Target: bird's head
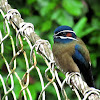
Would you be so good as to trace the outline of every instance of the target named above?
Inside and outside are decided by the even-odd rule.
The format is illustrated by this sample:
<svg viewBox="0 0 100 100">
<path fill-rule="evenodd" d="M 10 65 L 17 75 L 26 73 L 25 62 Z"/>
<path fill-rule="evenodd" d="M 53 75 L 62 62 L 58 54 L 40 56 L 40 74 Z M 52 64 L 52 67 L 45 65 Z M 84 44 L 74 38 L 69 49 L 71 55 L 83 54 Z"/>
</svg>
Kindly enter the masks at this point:
<svg viewBox="0 0 100 100">
<path fill-rule="evenodd" d="M 78 40 L 76 39 L 76 35 L 72 28 L 68 26 L 60 26 L 56 28 L 54 32 L 54 42 L 66 43 L 70 42 L 74 40 Z"/>
</svg>

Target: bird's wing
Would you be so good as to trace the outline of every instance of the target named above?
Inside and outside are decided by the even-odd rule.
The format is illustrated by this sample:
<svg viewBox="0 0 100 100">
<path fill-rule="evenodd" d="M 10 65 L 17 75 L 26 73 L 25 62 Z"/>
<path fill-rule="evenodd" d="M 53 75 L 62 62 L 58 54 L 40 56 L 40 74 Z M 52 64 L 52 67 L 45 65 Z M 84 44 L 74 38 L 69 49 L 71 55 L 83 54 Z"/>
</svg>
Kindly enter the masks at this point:
<svg viewBox="0 0 100 100">
<path fill-rule="evenodd" d="M 76 44 L 75 47 L 75 52 L 73 56 L 82 63 L 84 63 L 86 66 L 87 68 L 90 61 L 90 58 L 88 57 L 89 55 L 88 51 L 86 50 L 88 49 L 85 49 L 81 46 L 78 44 Z"/>
<path fill-rule="evenodd" d="M 76 44 L 75 47 L 75 52 L 72 56 L 72 57 L 74 61 L 77 65 L 80 70 L 80 71 L 82 74 L 85 80 L 90 87 L 93 87 L 94 86 L 92 73 L 90 64 L 89 61 L 91 60 L 87 60 L 87 58 L 83 55 L 86 55 L 87 52 L 87 57 L 89 55 L 88 52 L 83 49 L 80 45 Z"/>
</svg>

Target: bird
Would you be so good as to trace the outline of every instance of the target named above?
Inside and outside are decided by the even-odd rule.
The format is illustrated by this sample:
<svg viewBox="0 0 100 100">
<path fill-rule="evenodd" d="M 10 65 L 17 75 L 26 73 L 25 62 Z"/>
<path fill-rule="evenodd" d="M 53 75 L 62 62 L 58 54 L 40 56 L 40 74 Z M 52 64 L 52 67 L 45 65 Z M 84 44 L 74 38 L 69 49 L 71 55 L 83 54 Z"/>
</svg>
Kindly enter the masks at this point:
<svg viewBox="0 0 100 100">
<path fill-rule="evenodd" d="M 55 29 L 53 38 L 54 42 L 52 49 L 53 55 L 54 55 L 54 59 L 59 70 L 60 69 L 64 74 L 68 72 L 70 73 L 73 72 L 79 72 L 83 77 L 83 78 L 89 87 L 94 87 L 94 81 L 91 68 L 91 62 L 89 52 L 84 42 L 80 38 L 76 36 L 76 34 L 71 27 L 64 25 L 66 26 L 62 25 L 64 26 L 60 26 Z"/>
</svg>

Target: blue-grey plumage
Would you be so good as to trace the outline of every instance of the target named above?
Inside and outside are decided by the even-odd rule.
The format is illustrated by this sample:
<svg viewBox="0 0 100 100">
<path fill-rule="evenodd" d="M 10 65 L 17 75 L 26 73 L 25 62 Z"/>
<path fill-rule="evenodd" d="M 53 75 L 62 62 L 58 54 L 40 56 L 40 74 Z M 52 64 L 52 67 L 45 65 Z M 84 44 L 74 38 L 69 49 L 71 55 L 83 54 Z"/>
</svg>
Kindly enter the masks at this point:
<svg viewBox="0 0 100 100">
<path fill-rule="evenodd" d="M 54 56 L 57 66 L 59 66 L 59 69 L 65 73 L 68 72 L 80 72 L 83 76 L 87 84 L 91 87 L 93 87 L 94 86 L 92 73 L 91 68 L 91 64 L 90 59 L 89 52 L 84 43 L 80 38 L 78 38 L 73 30 L 73 29 L 68 26 L 59 26 L 59 27 L 55 29 L 54 34 L 54 43 L 52 51 L 53 51 Z"/>
</svg>

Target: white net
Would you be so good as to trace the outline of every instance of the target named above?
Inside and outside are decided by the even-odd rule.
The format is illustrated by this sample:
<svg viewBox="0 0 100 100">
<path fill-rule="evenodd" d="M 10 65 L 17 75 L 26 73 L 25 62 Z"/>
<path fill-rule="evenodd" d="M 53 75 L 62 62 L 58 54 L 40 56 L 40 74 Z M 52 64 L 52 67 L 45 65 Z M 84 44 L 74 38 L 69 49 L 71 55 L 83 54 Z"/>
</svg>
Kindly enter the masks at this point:
<svg viewBox="0 0 100 100">
<path fill-rule="evenodd" d="M 69 100 L 67 96 L 66 92 L 63 85 L 67 83 L 75 92 L 79 100 L 81 100 L 81 96 L 79 94 L 77 90 L 79 90 L 83 95 L 85 100 L 88 98 L 89 100 L 93 100 L 100 99 L 99 97 L 99 93 L 100 91 L 94 88 L 91 88 L 87 86 L 87 85 L 82 79 L 79 73 L 66 73 L 66 77 L 63 82 L 61 82 L 56 69 L 55 68 L 55 63 L 49 42 L 46 40 L 40 39 L 40 37 L 36 34 L 34 30 L 34 26 L 30 23 L 26 23 L 21 17 L 20 13 L 15 9 L 12 9 L 6 0 L 1 0 L 0 3 L 0 7 L 3 9 L 0 9 L 0 11 L 4 19 L 5 24 L 4 32 L 1 32 L 0 30 L 0 38 L 1 52 L 0 54 L 1 58 L 4 62 L 7 69 L 7 74 L 6 79 L 5 81 L 2 74 L 0 74 L 1 86 L 2 84 L 4 94 L 0 99 L 4 100 L 8 100 L 9 98 L 9 94 L 11 95 L 14 100 L 17 100 L 17 98 L 24 100 L 33 100 L 32 94 L 28 88 L 30 80 L 30 74 L 35 68 L 37 72 L 37 76 L 39 77 L 42 89 L 38 97 L 38 100 L 45 100 L 46 98 L 46 88 L 50 86 L 51 83 L 54 88 L 57 96 L 57 100 L 61 100 L 61 94 L 62 92 L 63 97 L 65 100 Z M 25 64 L 25 72 L 21 79 L 21 77 L 19 75 L 17 69 L 17 65 L 18 63 L 17 58 L 20 56 L 18 55 L 23 55 L 24 60 Z M 40 69 L 37 65 L 37 63 L 36 54 L 41 55 L 43 58 L 47 66 L 47 67 L 45 70 L 45 77 L 43 77 L 43 76 Z M 5 47 L 7 44 L 7 38 L 9 38 L 11 42 L 11 46 L 10 49 L 12 49 L 12 55 L 13 55 L 10 61 L 11 62 L 8 62 L 8 58 L 6 58 L 6 52 L 4 52 L 5 48 Z M 16 47 L 13 38 L 13 34 L 10 34 L 10 30 L 9 26 L 8 22 L 9 23 L 12 25 L 16 32 Z M 14 84 L 15 86 L 17 82 L 20 86 L 21 87 L 19 95 L 17 97 L 14 89 Z M 29 54 L 27 54 L 27 49 L 24 49 L 24 45 L 23 41 L 26 41 L 27 45 L 28 43 L 28 48 L 30 48 L 29 53 L 30 51 L 30 60 L 27 58 L 29 58 Z M 44 80 L 47 79 L 48 83 L 47 84 L 43 84 L 45 83 Z M 15 77 L 17 79 L 16 83 L 14 80 Z M 5 16 L 4 12 L 8 13 Z M 49 74 L 51 74 L 51 77 L 49 77 Z M 4 33 L 6 33 L 5 37 L 4 34 Z M 10 81 L 10 86 L 9 83 L 9 79 Z M 60 89 L 58 87 L 59 85 Z M 17 51 L 16 49 L 17 46 Z"/>
</svg>

